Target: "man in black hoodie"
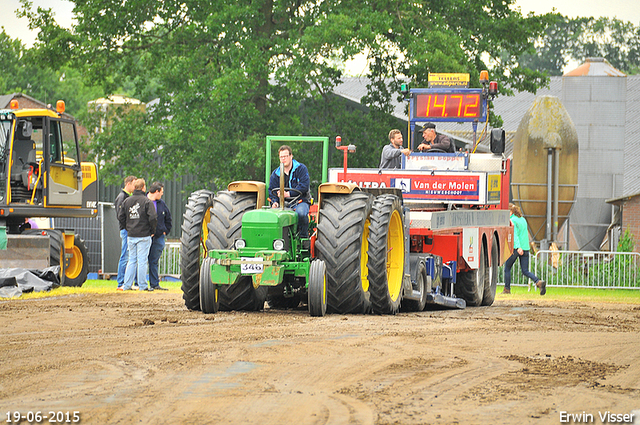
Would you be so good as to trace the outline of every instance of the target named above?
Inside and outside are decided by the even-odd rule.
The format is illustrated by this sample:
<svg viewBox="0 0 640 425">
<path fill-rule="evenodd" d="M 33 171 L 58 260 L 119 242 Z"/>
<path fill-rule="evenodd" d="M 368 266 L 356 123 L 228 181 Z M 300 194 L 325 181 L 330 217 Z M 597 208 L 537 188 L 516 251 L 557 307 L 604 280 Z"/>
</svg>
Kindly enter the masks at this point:
<svg viewBox="0 0 640 425">
<path fill-rule="evenodd" d="M 149 280 L 150 290 L 168 290 L 160 286 L 159 275 L 159 260 L 165 246 L 165 238 L 172 228 L 172 219 L 171 214 L 167 205 L 161 198 L 164 192 L 163 184 L 159 182 L 155 182 L 151 184 L 147 197 L 154 203 L 158 218 L 156 230 L 153 237 L 149 253 Z"/>
<path fill-rule="evenodd" d="M 137 179 L 134 183 L 134 191 L 132 195 L 124 201 L 123 206 L 119 212 L 118 219 L 121 226 L 124 225 L 128 234 L 128 263 L 126 268 L 124 284 L 122 288 L 118 288 L 118 290 L 130 290 L 132 286 L 135 274 L 137 276 L 137 280 L 140 290 L 147 290 L 147 281 L 146 277 L 148 265 L 148 258 L 152 237 L 155 232 L 157 224 L 157 214 L 153 202 L 147 198 L 145 193 L 146 185 L 144 179 Z"/>
</svg>

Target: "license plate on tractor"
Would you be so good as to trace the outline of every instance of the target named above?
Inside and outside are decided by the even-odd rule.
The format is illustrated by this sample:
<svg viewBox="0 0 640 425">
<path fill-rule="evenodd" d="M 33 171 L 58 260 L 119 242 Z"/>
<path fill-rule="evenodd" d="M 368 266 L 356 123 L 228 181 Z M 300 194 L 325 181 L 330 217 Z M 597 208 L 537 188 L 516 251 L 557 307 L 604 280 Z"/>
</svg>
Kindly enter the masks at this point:
<svg viewBox="0 0 640 425">
<path fill-rule="evenodd" d="M 241 265 L 241 274 L 254 274 L 263 273 L 264 269 L 264 266 L 262 262 L 264 258 L 258 257 L 240 257 L 243 262 Z"/>
</svg>

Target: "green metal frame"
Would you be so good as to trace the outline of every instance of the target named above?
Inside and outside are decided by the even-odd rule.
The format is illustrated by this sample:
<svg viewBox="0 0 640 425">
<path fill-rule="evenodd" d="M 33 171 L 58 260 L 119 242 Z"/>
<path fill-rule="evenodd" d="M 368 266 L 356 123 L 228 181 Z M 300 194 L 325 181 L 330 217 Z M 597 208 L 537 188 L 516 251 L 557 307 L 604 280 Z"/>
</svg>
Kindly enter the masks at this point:
<svg viewBox="0 0 640 425">
<path fill-rule="evenodd" d="M 305 279 L 305 285 L 308 289 L 311 259 L 307 250 L 301 248 L 299 240 L 293 240 L 289 251 L 276 251 L 272 249 L 250 247 L 239 249 L 221 249 L 209 251 L 207 255 L 214 260 L 211 265 L 211 280 L 214 285 L 233 285 L 242 276 L 251 276 L 254 287 L 263 286 L 276 286 L 283 282 L 286 274 Z M 271 150 L 273 142 L 323 142 L 322 183 L 326 183 L 328 178 L 328 163 L 329 137 L 293 136 L 266 136 L 266 161 L 265 170 L 266 194 L 268 200 L 268 186 L 271 174 Z M 259 220 L 260 214 L 254 224 L 261 228 L 260 235 L 262 239 L 269 237 L 270 229 L 291 224 L 286 216 L 295 216 L 295 212 L 282 210 L 281 212 L 269 211 L 269 221 Z M 242 264 L 249 264 L 262 265 L 263 273 L 242 273 Z M 271 216 L 274 212 L 279 216 L 275 219 Z M 303 254 L 303 258 L 294 258 L 299 254 Z M 247 236 L 243 232 L 243 238 Z M 256 258 L 253 262 L 250 258 Z M 261 222 L 265 225 L 260 226 Z M 275 237 L 279 235 L 271 235 Z"/>
<path fill-rule="evenodd" d="M 323 146 L 322 183 L 326 183 L 328 180 L 328 163 L 329 141 L 329 137 L 309 136 L 266 136 L 266 142 L 265 153 L 266 151 L 265 168 L 266 200 L 269 198 L 268 189 L 270 177 L 273 170 L 271 170 L 271 147 L 273 142 L 322 142 Z"/>
</svg>

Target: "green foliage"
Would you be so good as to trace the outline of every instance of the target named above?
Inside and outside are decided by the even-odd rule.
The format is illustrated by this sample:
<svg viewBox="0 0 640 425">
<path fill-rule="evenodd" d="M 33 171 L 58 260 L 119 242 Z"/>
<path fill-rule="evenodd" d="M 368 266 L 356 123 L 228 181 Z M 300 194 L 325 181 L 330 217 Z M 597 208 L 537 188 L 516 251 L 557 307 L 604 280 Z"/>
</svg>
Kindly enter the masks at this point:
<svg viewBox="0 0 640 425">
<path fill-rule="evenodd" d="M 262 178 L 264 135 L 342 135 L 345 142 L 358 145 L 358 153 L 349 160 L 353 166 L 376 167 L 389 129 L 399 125 L 389 114 L 401 80 L 409 81 L 415 86 L 426 86 L 429 72 L 469 72 L 476 87 L 480 70 L 487 68 L 505 91 L 534 90 L 546 81 L 543 73 L 522 68 L 516 59 L 532 47 L 532 39 L 541 34 L 548 20 L 546 16 L 524 16 L 513 10 L 513 0 L 470 2 L 466 0 L 407 2 L 332 0 L 286 2 L 222 0 L 150 1 L 74 0 L 75 25 L 69 32 L 59 27 L 48 9 L 32 10 L 29 0 L 23 0 L 23 13 L 40 32 L 33 56 L 56 67 L 71 66 L 81 71 L 87 82 L 100 84 L 106 94 L 121 89 L 145 102 L 158 98 L 148 117 L 128 113 L 113 122 L 116 128 L 94 134 L 91 153 L 104 168 L 108 182 L 112 173 L 159 174 L 165 177 L 193 173 L 201 187 L 222 186 L 232 179 Z M 342 71 L 334 65 L 365 51 L 371 60 L 369 92 L 363 99 L 368 115 L 331 95 L 332 88 L 341 81 Z M 316 173 L 319 157 L 303 158 L 301 150 L 299 157 Z M 333 152 L 330 164 L 338 167 L 343 159 Z"/>
<path fill-rule="evenodd" d="M 617 252 L 633 252 L 635 245 L 635 239 L 629 228 L 627 228 L 624 233 L 622 238 L 619 242 Z"/>
<path fill-rule="evenodd" d="M 81 71 L 66 65 L 51 69 L 49 62 L 45 61 L 37 49 L 26 49 L 19 40 L 10 38 L 3 29 L 0 33 L 0 61 L 3 66 L 3 71 L 0 75 L 0 93 L 4 94 L 15 93 L 22 93 L 42 102 L 52 104 L 61 99 L 66 101 L 66 111 L 80 119 L 86 113 L 87 100 L 101 96 L 102 90 L 98 87 L 85 84 Z"/>
<path fill-rule="evenodd" d="M 23 82 L 23 70 L 20 65 L 20 61 L 24 53 L 24 47 L 20 41 L 12 39 L 8 36 L 3 27 L 0 36 L 0 63 L 2 63 L 3 71 L 0 75 L 0 93 L 4 93 L 16 90 Z"/>
<path fill-rule="evenodd" d="M 520 58 L 520 63 L 528 68 L 546 72 L 550 75 L 562 75 L 563 68 L 571 61 L 583 62 L 589 57 L 603 57 L 616 68 L 630 75 L 640 73 L 640 27 L 616 18 L 603 17 L 596 19 L 592 17 L 581 17 L 572 19 L 556 13 L 552 17 L 549 25 L 542 36 L 535 42 L 535 48 L 523 54 Z"/>
</svg>

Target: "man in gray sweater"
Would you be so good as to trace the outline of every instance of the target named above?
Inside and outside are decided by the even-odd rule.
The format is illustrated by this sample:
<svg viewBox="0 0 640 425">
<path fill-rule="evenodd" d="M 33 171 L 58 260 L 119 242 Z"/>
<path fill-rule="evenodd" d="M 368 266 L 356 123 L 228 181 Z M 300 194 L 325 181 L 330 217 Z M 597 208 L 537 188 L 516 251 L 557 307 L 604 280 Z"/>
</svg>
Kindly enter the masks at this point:
<svg viewBox="0 0 640 425">
<path fill-rule="evenodd" d="M 383 147 L 379 168 L 396 169 L 401 168 L 401 155 L 404 154 L 408 157 L 411 153 L 411 150 L 407 148 L 402 149 L 403 137 L 400 130 L 394 129 L 389 132 L 389 136 L 390 144 Z"/>
</svg>

